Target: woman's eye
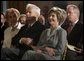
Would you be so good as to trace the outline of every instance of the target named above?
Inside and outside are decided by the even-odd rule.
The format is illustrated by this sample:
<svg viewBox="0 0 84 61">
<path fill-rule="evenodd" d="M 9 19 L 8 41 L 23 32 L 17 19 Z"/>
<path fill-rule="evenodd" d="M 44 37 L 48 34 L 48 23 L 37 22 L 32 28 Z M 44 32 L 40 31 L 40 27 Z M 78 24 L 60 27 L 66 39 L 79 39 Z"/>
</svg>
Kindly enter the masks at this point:
<svg viewBox="0 0 84 61">
<path fill-rule="evenodd" d="M 54 17 L 54 15 L 51 16 Z"/>
<path fill-rule="evenodd" d="M 12 16 L 9 16 L 9 18 L 12 18 Z"/>
</svg>

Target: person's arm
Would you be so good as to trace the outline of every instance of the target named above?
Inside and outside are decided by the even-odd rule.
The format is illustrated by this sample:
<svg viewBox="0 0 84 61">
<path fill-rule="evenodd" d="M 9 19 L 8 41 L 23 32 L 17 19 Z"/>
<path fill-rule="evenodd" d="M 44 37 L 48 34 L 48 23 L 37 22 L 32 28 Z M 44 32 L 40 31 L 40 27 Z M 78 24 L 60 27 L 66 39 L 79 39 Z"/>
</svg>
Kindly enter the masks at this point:
<svg viewBox="0 0 84 61">
<path fill-rule="evenodd" d="M 42 52 L 49 55 L 50 56 L 55 56 L 56 49 L 49 47 L 45 47 L 44 51 Z"/>
<path fill-rule="evenodd" d="M 42 52 L 40 51 L 44 50 L 44 44 L 45 36 L 44 36 L 46 31 L 43 31 L 40 37 L 40 39 L 37 45 L 38 46 L 35 46 L 31 44 L 30 43 L 30 47 L 34 48 L 32 49 L 38 52 Z"/>
<path fill-rule="evenodd" d="M 29 46 L 32 42 L 33 39 L 29 38 L 22 37 L 20 40 L 21 42 L 19 43 L 24 44 Z"/>
<path fill-rule="evenodd" d="M 63 52 L 64 52 L 67 41 L 67 34 L 65 30 L 59 30 L 58 38 L 58 42 L 56 48 L 56 54 L 60 54 L 58 55 L 63 54 Z"/>
<path fill-rule="evenodd" d="M 14 46 L 18 46 L 20 43 L 19 42 L 22 36 L 23 36 L 23 31 L 24 33 L 23 29 L 24 30 L 23 26 L 19 31 L 12 39 L 11 45 L 12 44 Z"/>
<path fill-rule="evenodd" d="M 46 40 L 46 30 L 44 30 L 41 35 L 38 43 L 37 46 L 42 46 Z"/>
</svg>

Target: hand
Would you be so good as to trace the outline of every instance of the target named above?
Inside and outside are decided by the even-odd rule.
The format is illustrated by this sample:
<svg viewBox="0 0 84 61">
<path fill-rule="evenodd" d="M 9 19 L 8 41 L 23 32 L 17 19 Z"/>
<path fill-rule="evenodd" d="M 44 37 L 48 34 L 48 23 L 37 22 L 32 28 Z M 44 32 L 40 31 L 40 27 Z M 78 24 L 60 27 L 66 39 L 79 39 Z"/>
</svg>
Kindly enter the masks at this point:
<svg viewBox="0 0 84 61">
<path fill-rule="evenodd" d="M 43 51 L 37 46 L 35 46 L 31 45 L 31 46 L 35 52 L 36 51 L 37 53 L 41 53 Z"/>
<path fill-rule="evenodd" d="M 31 44 L 33 39 L 29 38 L 27 38 L 27 45 L 30 45 Z"/>
<path fill-rule="evenodd" d="M 47 47 L 45 47 L 46 52 L 51 56 L 54 56 L 55 54 L 55 49 Z"/>
<path fill-rule="evenodd" d="M 24 37 L 20 39 L 22 44 L 26 44 L 27 43 L 27 39 Z"/>
<path fill-rule="evenodd" d="M 73 48 L 77 51 L 75 52 L 82 53 L 82 49 L 78 48 Z"/>
<path fill-rule="evenodd" d="M 21 38 L 21 43 L 24 44 L 28 45 L 31 44 L 32 40 L 31 38 L 23 38 L 25 37 Z"/>
<path fill-rule="evenodd" d="M 37 53 L 41 53 L 43 52 L 39 49 L 35 50 Z"/>
</svg>

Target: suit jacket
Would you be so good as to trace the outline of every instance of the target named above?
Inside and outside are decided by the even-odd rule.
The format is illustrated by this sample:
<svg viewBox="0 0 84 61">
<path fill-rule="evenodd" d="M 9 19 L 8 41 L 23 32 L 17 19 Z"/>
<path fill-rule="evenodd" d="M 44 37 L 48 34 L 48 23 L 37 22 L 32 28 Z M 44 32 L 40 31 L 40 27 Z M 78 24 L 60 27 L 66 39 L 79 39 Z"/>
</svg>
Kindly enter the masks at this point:
<svg viewBox="0 0 84 61">
<path fill-rule="evenodd" d="M 70 33 L 67 37 L 68 43 L 77 47 L 80 47 L 80 45 L 77 45 L 83 41 L 82 39 L 81 39 L 83 35 L 83 25 L 79 20 L 75 25 Z M 62 26 L 66 31 L 69 25 L 66 21 L 63 26 L 62 24 Z M 81 45 L 82 45 L 82 44 L 81 43 Z"/>
<path fill-rule="evenodd" d="M 29 47 L 25 45 L 19 43 L 20 39 L 23 37 L 28 37 L 33 39 L 34 44 L 35 46 L 38 42 L 40 35 L 45 28 L 39 21 L 36 21 L 33 25 L 32 27 L 28 27 L 28 25 L 23 26 L 15 37 L 12 38 L 12 44 L 16 46 L 16 48 L 19 48 L 24 50 L 25 49 L 29 49 Z"/>
</svg>

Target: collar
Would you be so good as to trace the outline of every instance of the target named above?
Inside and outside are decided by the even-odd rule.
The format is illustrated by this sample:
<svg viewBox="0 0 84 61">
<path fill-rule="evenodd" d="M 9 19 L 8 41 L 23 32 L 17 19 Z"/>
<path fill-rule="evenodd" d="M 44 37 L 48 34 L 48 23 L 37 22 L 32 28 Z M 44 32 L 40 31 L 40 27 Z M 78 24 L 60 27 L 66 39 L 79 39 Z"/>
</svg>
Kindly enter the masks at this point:
<svg viewBox="0 0 84 61">
<path fill-rule="evenodd" d="M 73 23 L 75 24 L 80 20 L 77 20 Z"/>
<path fill-rule="evenodd" d="M 30 27 L 31 26 L 32 27 L 36 21 L 28 25 Z"/>
<path fill-rule="evenodd" d="M 55 30 L 59 29 L 61 26 L 60 25 L 53 30 Z M 51 29 L 51 28 L 50 27 L 50 29 Z"/>
<path fill-rule="evenodd" d="M 72 23 L 71 21 L 69 24 L 70 26 L 74 26 L 79 20 L 76 20 L 76 21 Z"/>
<path fill-rule="evenodd" d="M 57 30 L 61 28 L 61 26 L 59 26 L 53 30 L 52 31 L 50 27 L 48 30 L 47 36 L 52 37 L 50 36 L 54 35 Z"/>
<path fill-rule="evenodd" d="M 17 28 L 18 29 L 22 29 L 20 28 L 26 24 L 21 24 L 19 21 Z"/>
<path fill-rule="evenodd" d="M 19 26 L 19 22 L 18 22 L 13 26 L 17 29 L 21 29 L 17 26 Z M 12 30 L 13 29 L 12 25 L 10 29 Z"/>
</svg>

